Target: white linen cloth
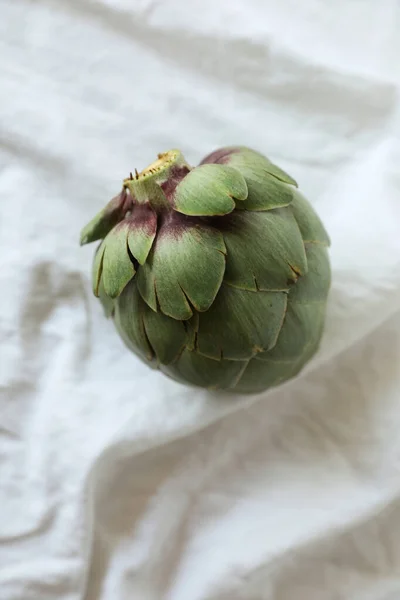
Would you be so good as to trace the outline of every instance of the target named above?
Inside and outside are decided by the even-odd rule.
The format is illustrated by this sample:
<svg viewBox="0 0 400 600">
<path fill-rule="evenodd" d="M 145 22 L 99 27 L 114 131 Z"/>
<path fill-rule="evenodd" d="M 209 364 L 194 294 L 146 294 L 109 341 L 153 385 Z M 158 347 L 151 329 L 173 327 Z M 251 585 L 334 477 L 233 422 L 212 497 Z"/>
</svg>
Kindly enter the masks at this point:
<svg viewBox="0 0 400 600">
<path fill-rule="evenodd" d="M 0 600 L 399 600 L 400 591 L 400 4 L 394 0 L 280 0 L 166 0 L 1 0 L 0 11 Z M 143 168 L 161 152 L 178 146 L 193 165 L 218 146 L 244 144 L 263 152 L 294 176 L 325 222 L 330 235 L 333 278 L 325 336 L 319 354 L 300 377 L 271 392 L 252 397 L 231 397 L 188 388 L 151 371 L 126 350 L 91 292 L 90 269 L 94 246 L 78 247 L 79 230 L 117 191 L 130 170 Z"/>
</svg>

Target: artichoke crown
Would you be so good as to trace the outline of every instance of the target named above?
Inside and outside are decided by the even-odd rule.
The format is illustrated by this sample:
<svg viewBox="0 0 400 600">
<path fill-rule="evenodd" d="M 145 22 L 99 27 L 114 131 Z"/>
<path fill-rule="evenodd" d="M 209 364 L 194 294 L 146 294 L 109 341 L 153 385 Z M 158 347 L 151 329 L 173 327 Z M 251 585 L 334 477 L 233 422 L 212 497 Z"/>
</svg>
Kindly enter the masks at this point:
<svg viewBox="0 0 400 600">
<path fill-rule="evenodd" d="M 245 147 L 229 147 L 215 151 L 192 169 L 178 149 L 161 154 L 152 165 L 124 180 L 122 190 L 82 231 L 81 244 L 101 240 L 93 261 L 93 289 L 127 345 L 144 360 L 177 380 L 204 387 L 229 389 L 242 392 L 257 392 L 294 376 L 317 350 L 323 329 L 326 299 L 330 283 L 330 270 L 327 249 L 329 239 L 321 221 L 290 176 L 260 153 Z"/>
</svg>

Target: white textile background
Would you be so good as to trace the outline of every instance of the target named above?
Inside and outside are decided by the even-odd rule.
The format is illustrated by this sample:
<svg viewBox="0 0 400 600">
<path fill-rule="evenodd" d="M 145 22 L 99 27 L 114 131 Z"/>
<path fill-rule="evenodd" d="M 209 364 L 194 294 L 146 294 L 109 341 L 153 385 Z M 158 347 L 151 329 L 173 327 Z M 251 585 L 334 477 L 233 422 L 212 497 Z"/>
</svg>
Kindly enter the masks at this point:
<svg viewBox="0 0 400 600">
<path fill-rule="evenodd" d="M 400 599 L 400 6 L 396 0 L 189 0 L 0 0 L 0 600 L 396 600 Z M 161 151 L 178 146 L 193 164 L 214 148 L 241 143 L 264 152 L 293 175 L 324 220 L 331 236 L 333 279 L 326 332 L 320 353 L 299 378 L 269 393 L 234 399 L 181 386 L 148 369 L 126 350 L 92 296 L 89 278 L 93 247 L 78 247 L 79 230 L 120 188 L 121 180 L 132 169 L 145 167 Z"/>
</svg>

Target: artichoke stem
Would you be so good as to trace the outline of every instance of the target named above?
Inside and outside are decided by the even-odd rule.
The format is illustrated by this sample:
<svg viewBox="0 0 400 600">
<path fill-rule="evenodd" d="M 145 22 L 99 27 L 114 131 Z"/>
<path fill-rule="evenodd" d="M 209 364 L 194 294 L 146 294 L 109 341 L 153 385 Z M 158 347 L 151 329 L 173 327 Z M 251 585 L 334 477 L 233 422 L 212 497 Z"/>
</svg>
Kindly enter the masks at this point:
<svg viewBox="0 0 400 600">
<path fill-rule="evenodd" d="M 190 167 L 186 162 L 181 152 L 177 150 L 172 150 L 158 155 L 157 159 L 151 164 L 140 172 L 135 169 L 135 175 L 130 174 L 130 177 L 124 180 L 124 187 L 129 189 L 131 195 L 138 204 L 144 204 L 149 203 L 156 212 L 171 208 L 169 203 L 162 190 L 161 185 L 168 181 L 175 169 L 181 167 L 187 167 L 190 171 Z"/>
</svg>

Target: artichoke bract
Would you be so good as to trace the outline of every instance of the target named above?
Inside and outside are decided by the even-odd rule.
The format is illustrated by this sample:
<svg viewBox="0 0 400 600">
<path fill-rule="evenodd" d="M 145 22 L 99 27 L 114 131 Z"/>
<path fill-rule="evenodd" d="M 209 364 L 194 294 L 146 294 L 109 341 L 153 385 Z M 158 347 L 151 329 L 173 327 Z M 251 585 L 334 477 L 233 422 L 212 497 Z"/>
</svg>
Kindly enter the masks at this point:
<svg viewBox="0 0 400 600">
<path fill-rule="evenodd" d="M 317 351 L 323 330 L 327 297 L 330 285 L 329 238 L 322 222 L 290 176 L 260 153 L 245 147 L 226 147 L 213 152 L 194 168 L 188 164 L 180 151 L 172 150 L 159 155 L 154 163 L 124 180 L 122 190 L 82 231 L 81 244 L 101 240 L 93 260 L 93 288 L 127 346 L 148 364 L 180 382 L 212 389 L 223 389 L 243 393 L 256 393 L 294 377 Z"/>
</svg>

